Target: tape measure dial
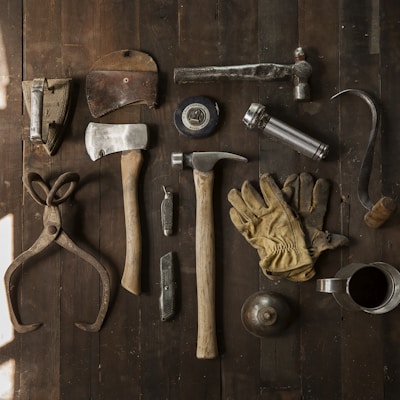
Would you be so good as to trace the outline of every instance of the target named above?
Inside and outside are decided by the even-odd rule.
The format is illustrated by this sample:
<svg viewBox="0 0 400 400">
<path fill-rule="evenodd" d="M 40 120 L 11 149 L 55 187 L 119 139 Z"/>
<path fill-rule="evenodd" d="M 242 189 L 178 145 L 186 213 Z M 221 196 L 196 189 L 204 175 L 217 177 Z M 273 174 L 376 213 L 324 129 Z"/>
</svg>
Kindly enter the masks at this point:
<svg viewBox="0 0 400 400">
<path fill-rule="evenodd" d="M 174 114 L 174 123 L 180 134 L 193 138 L 199 138 L 208 136 L 214 131 L 218 123 L 219 111 L 218 104 L 207 97 L 201 96 L 194 96 L 186 99 L 180 103 Z"/>
</svg>

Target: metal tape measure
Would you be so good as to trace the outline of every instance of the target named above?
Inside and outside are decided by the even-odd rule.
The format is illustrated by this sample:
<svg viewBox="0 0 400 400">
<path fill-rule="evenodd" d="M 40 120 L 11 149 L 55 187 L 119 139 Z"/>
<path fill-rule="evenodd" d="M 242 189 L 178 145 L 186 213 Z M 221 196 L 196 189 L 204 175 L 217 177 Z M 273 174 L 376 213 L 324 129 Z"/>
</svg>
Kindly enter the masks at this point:
<svg viewBox="0 0 400 400">
<path fill-rule="evenodd" d="M 215 129 L 218 123 L 219 112 L 219 108 L 217 103 L 209 98 L 202 96 L 193 96 L 185 99 L 179 104 L 174 114 L 174 124 L 180 134 L 193 138 L 201 138 L 210 135 Z"/>
</svg>

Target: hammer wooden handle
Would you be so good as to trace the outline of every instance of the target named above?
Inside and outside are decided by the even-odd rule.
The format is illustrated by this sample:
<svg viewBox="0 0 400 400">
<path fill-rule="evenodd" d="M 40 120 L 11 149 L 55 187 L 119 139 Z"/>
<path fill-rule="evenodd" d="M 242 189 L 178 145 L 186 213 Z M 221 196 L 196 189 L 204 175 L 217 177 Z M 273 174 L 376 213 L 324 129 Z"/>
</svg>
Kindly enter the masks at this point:
<svg viewBox="0 0 400 400">
<path fill-rule="evenodd" d="M 139 295 L 141 292 L 141 258 L 142 246 L 140 220 L 138 198 L 138 180 L 141 166 L 143 162 L 143 157 L 139 149 L 130 151 L 123 152 L 121 156 L 121 169 L 123 193 L 126 233 L 126 254 L 124 270 L 121 282 L 122 287 L 134 294 Z"/>
<path fill-rule="evenodd" d="M 215 257 L 213 203 L 213 184 L 214 178 L 213 171 L 203 172 L 194 169 L 193 172 L 196 195 L 196 270 L 197 290 L 198 312 L 198 332 L 196 356 L 200 359 L 210 359 L 218 356 L 216 333 L 215 310 Z"/>
</svg>

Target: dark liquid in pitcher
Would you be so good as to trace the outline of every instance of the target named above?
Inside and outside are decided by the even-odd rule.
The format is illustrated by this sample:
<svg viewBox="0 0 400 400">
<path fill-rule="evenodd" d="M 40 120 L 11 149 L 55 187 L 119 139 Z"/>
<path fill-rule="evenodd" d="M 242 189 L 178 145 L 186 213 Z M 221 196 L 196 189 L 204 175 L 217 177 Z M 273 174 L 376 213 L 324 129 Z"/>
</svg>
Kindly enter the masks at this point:
<svg viewBox="0 0 400 400">
<path fill-rule="evenodd" d="M 357 271 L 350 280 L 349 285 L 349 292 L 354 301 L 364 308 L 374 308 L 383 304 L 387 296 L 388 286 L 388 281 L 384 273 L 380 270 L 374 267 L 366 267 Z"/>
</svg>

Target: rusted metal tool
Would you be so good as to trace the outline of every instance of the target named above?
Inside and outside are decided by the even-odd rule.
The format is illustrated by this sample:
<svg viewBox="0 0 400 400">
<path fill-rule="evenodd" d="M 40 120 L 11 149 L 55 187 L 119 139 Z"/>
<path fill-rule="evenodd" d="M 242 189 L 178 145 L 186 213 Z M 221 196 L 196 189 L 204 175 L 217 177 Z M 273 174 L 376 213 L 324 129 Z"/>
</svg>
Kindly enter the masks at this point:
<svg viewBox="0 0 400 400">
<path fill-rule="evenodd" d="M 192 168 L 196 193 L 196 272 L 197 288 L 198 310 L 198 328 L 197 349 L 196 356 L 200 359 L 210 359 L 218 356 L 216 333 L 215 308 L 215 259 L 214 228 L 213 205 L 213 186 L 214 176 L 213 169 L 215 165 L 219 160 L 228 159 L 238 161 L 247 162 L 246 158 L 235 154 L 224 152 L 194 152 L 192 153 L 172 153 L 171 158 L 172 166 L 177 169 L 182 169 L 186 167 Z"/>
<path fill-rule="evenodd" d="M 216 66 L 196 67 L 174 68 L 174 81 L 179 84 L 192 83 L 198 83 L 222 81 L 233 80 L 260 81 L 273 81 L 286 79 L 290 79 L 294 86 L 293 96 L 296 101 L 310 101 L 310 92 L 309 81 L 312 71 L 311 65 L 306 60 L 304 49 L 300 47 L 294 51 L 294 64 L 283 64 L 267 63 L 229 66 Z"/>
<path fill-rule="evenodd" d="M 53 156 L 59 148 L 62 142 L 66 125 L 68 121 L 72 89 L 72 79 L 55 79 L 37 78 L 30 81 L 22 81 L 23 96 L 26 108 L 30 117 L 30 139 L 32 143 L 43 145 L 48 155 Z"/>
<path fill-rule="evenodd" d="M 390 197 L 384 196 L 382 197 L 374 204 L 370 198 L 369 193 L 369 183 L 372 170 L 375 144 L 379 125 L 380 112 L 375 102 L 369 94 L 364 91 L 357 89 L 346 89 L 332 96 L 331 99 L 337 98 L 339 96 L 346 93 L 352 94 L 357 96 L 364 100 L 370 108 L 372 117 L 372 124 L 367 147 L 362 163 L 358 180 L 358 198 L 361 203 L 368 211 L 364 216 L 364 220 L 367 226 L 374 228 L 378 228 L 389 219 L 396 209 L 396 205 L 395 200 Z"/>
<path fill-rule="evenodd" d="M 66 201 L 75 189 L 79 180 L 79 175 L 75 173 L 69 172 L 60 175 L 52 187 L 48 186 L 39 174 L 32 172 L 23 177 L 23 182 L 27 190 L 35 201 L 45 207 L 43 215 L 43 222 L 44 228 L 38 239 L 34 243 L 31 247 L 19 255 L 8 268 L 5 274 L 5 283 L 8 303 L 11 321 L 16 331 L 20 333 L 25 333 L 35 330 L 41 326 L 41 323 L 22 324 L 17 317 L 16 307 L 14 307 L 12 299 L 12 292 L 15 287 L 12 283 L 13 276 L 18 268 L 29 261 L 52 244 L 56 243 L 85 261 L 96 269 L 100 276 L 102 284 L 102 295 L 99 312 L 96 319 L 93 323 L 80 322 L 76 322 L 75 325 L 82 330 L 90 332 L 96 332 L 100 330 L 109 307 L 111 287 L 111 280 L 107 269 L 94 257 L 76 245 L 69 237 L 63 229 L 61 215 L 59 205 Z M 61 194 L 62 188 L 68 184 L 67 189 Z M 42 191 L 38 192 L 35 187 L 37 185 Z M 45 197 L 41 196 L 45 193 Z"/>
</svg>

